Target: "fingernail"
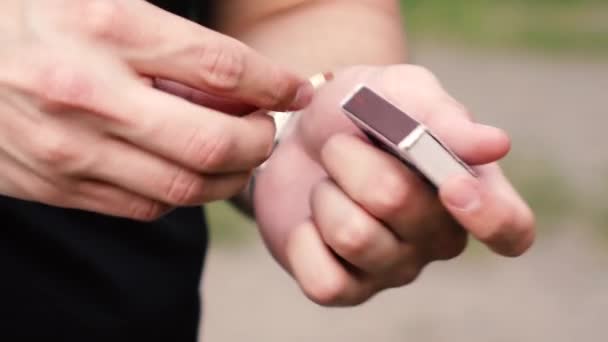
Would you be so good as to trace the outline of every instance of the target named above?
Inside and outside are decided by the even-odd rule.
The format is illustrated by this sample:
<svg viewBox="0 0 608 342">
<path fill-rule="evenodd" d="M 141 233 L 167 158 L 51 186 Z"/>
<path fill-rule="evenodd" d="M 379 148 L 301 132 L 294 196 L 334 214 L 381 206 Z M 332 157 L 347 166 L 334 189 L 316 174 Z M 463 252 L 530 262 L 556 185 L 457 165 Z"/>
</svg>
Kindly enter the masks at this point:
<svg viewBox="0 0 608 342">
<path fill-rule="evenodd" d="M 312 100 L 314 93 L 314 88 L 310 82 L 307 82 L 301 86 L 298 90 L 294 99 L 290 107 L 291 110 L 297 110 L 302 109 L 310 104 Z"/>
<path fill-rule="evenodd" d="M 444 193 L 444 198 L 449 206 L 462 211 L 473 211 L 477 209 L 481 206 L 481 198 L 479 190 L 479 184 L 477 180 L 467 177 L 460 177 L 445 183 L 443 191 Z"/>
</svg>

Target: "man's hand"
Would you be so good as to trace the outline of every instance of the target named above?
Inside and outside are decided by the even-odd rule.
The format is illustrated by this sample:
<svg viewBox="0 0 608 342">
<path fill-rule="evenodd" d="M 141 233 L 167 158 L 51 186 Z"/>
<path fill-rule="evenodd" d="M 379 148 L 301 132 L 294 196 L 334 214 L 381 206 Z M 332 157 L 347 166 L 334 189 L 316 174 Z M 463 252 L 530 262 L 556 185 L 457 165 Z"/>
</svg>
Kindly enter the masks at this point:
<svg viewBox="0 0 608 342">
<path fill-rule="evenodd" d="M 260 113 L 240 117 L 199 106 L 151 87 L 143 78 L 160 78 L 184 84 L 204 92 L 256 107 L 275 110 L 300 108 L 308 103 L 312 92 L 306 82 L 276 67 L 241 43 L 168 13 L 140 0 L 11 0 L 0 5 L 3 15 L 13 22 L 0 28 L 0 38 L 3 43 L 0 59 L 0 194 L 65 207 L 82 209 L 139 220 L 153 220 L 174 206 L 196 205 L 204 202 L 231 197 L 245 186 L 253 169 L 268 157 L 271 149 L 274 129 L 272 121 Z"/>
<path fill-rule="evenodd" d="M 412 282 L 429 262 L 453 258 L 464 250 L 468 232 L 498 253 L 507 256 L 518 256 L 531 246 L 534 238 L 534 217 L 527 205 L 523 202 L 502 174 L 496 162 L 509 151 L 509 139 L 501 130 L 473 122 L 466 110 L 446 93 L 432 74 L 422 68 L 413 66 L 393 66 L 384 68 L 361 67 L 348 69 L 338 74 L 335 80 L 321 88 L 311 106 L 302 113 L 294 132 L 277 151 L 257 182 L 255 198 L 256 213 L 266 240 L 272 252 L 294 277 L 308 297 L 322 305 L 351 305 L 363 302 L 382 289 L 401 286 Z M 459 176 L 441 185 L 438 195 L 413 172 L 392 156 L 374 147 L 341 111 L 339 102 L 361 82 L 385 95 L 392 102 L 425 124 L 478 173 L 479 178 Z"/>
</svg>

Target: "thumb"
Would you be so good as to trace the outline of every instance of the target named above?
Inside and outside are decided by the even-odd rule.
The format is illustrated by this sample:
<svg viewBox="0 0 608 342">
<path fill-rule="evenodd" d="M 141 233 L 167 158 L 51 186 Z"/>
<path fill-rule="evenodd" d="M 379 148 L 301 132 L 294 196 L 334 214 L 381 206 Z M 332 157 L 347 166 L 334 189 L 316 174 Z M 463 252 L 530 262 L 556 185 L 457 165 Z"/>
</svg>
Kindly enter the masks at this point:
<svg viewBox="0 0 608 342">
<path fill-rule="evenodd" d="M 442 202 L 447 209 L 460 224 L 475 237 L 486 244 L 497 253 L 507 256 L 518 256 L 525 252 L 531 245 L 534 239 L 534 215 L 527 205 L 518 195 L 503 175 L 496 163 L 477 168 L 479 179 L 468 176 L 458 176 L 445 182 L 439 189 L 439 195 Z"/>
</svg>

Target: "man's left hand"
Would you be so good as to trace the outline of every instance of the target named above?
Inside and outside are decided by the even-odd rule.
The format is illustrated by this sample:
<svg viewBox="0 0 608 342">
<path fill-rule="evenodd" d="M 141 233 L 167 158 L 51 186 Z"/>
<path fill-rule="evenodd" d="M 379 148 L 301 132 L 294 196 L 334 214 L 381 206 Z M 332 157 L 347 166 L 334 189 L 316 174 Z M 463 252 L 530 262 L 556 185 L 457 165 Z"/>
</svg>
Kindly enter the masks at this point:
<svg viewBox="0 0 608 342">
<path fill-rule="evenodd" d="M 258 179 L 255 199 L 256 215 L 266 241 L 274 255 L 294 277 L 306 295 L 316 303 L 333 306 L 360 304 L 383 289 L 402 286 L 413 281 L 427 263 L 453 258 L 464 250 L 469 233 L 499 254 L 507 256 L 518 256 L 530 247 L 534 239 L 534 215 L 503 175 L 496 161 L 505 156 L 510 148 L 509 140 L 504 132 L 496 128 L 475 123 L 464 108 L 445 92 L 434 76 L 423 68 L 405 65 L 380 68 L 364 67 L 349 68 L 337 74 L 337 78 L 320 89 L 311 106 L 302 113 L 293 133 L 279 147 Z M 359 83 L 364 83 L 384 94 L 392 102 L 430 128 L 462 159 L 474 167 L 478 177 L 458 176 L 440 185 L 438 194 L 398 160 L 372 145 L 341 111 L 339 103 Z"/>
</svg>

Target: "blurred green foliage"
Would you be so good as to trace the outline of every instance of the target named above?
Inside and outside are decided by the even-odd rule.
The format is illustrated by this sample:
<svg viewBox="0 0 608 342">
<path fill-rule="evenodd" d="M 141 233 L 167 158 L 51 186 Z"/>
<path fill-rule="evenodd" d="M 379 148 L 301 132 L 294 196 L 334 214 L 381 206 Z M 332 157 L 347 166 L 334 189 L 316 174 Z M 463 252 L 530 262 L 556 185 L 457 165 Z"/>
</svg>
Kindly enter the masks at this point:
<svg viewBox="0 0 608 342">
<path fill-rule="evenodd" d="M 529 204 L 537 216 L 539 230 L 543 233 L 550 233 L 565 220 L 576 218 L 593 227 L 608 239 L 608 207 L 602 199 L 608 198 L 608 184 L 595 196 L 575 191 L 574 185 L 569 183 L 566 175 L 561 174 L 558 167 L 548 159 L 542 159 L 535 156 L 510 156 L 501 163 L 507 176 Z M 226 202 L 216 202 L 206 206 L 210 227 L 211 238 L 215 244 L 237 246 L 243 243 L 251 241 L 257 233 L 255 223 L 245 216 L 241 214 Z M 474 242 L 471 247 L 475 254 L 484 249 L 474 248 Z"/>
<path fill-rule="evenodd" d="M 593 197 L 588 200 L 590 212 L 589 214 L 593 225 L 608 242 L 608 182 L 604 182 L 597 185 L 596 192 Z M 598 179 L 608 179 L 608 166 L 606 166 L 604 172 L 600 173 L 604 176 Z"/>
<path fill-rule="evenodd" d="M 401 0 L 410 36 L 415 41 L 435 40 L 453 42 L 463 46 L 499 48 L 519 48 L 544 52 L 575 53 L 600 56 L 608 55 L 608 0 Z M 608 236 L 608 205 L 600 198 L 608 198 L 608 185 L 599 198 L 593 198 L 574 190 L 567 180 L 549 160 L 539 159 L 534 156 L 514 156 L 507 159 L 503 164 L 505 171 L 538 216 L 541 230 L 546 231 L 564 219 L 573 217 L 584 218 Z M 207 206 L 212 238 L 214 243 L 231 244 L 249 241 L 255 234 L 255 224 L 223 201 Z"/>
<path fill-rule="evenodd" d="M 237 210 L 227 202 L 216 202 L 206 205 L 206 210 L 210 234 L 211 239 L 214 245 L 234 245 L 238 246 L 242 243 L 250 241 L 256 235 L 256 230 L 255 223 Z"/>
<path fill-rule="evenodd" d="M 608 183 L 600 183 L 592 190 L 584 190 L 569 181 L 569 177 L 560 172 L 560 168 L 548 159 L 542 159 L 533 157 L 509 156 L 502 163 L 505 173 L 532 208 L 538 219 L 538 228 L 541 233 L 551 232 L 564 227 L 563 223 L 573 219 L 583 227 L 591 229 L 608 242 L 608 204 L 606 200 L 608 196 Z M 599 179 L 608 179 L 608 167 L 606 167 L 605 177 L 593 177 Z"/>
<path fill-rule="evenodd" d="M 578 216 L 581 203 L 577 191 L 573 191 L 573 185 L 569 184 L 567 177 L 559 172 L 560 168 L 548 159 L 543 159 L 531 156 L 519 156 L 509 155 L 501 164 L 506 175 L 528 203 L 536 215 L 541 229 L 546 230 L 550 227 L 566 218 Z"/>
<path fill-rule="evenodd" d="M 506 174 L 529 204 L 539 219 L 539 228 L 544 232 L 548 232 L 562 220 L 573 217 L 580 217 L 582 212 L 588 212 L 593 224 L 597 224 L 599 220 L 608 219 L 608 211 L 601 211 L 594 207 L 594 201 L 583 200 L 583 196 L 572 190 L 572 185 L 568 184 L 567 177 L 559 173 L 559 169 L 551 161 L 530 156 L 528 157 L 516 156 L 507 158 L 502 164 Z M 255 223 L 237 211 L 228 202 L 217 202 L 207 206 L 207 210 L 211 234 L 214 243 L 236 245 L 240 243 L 250 241 L 256 233 Z"/>
<path fill-rule="evenodd" d="M 472 46 L 483 46 L 497 48 L 523 48 L 546 52 L 567 52 L 581 54 L 608 55 L 608 1 L 604 0 L 432 0 L 402 0 L 403 8 L 410 36 L 414 40 L 428 41 L 429 40 L 451 41 Z"/>
<path fill-rule="evenodd" d="M 606 240 L 608 240 L 608 209 L 604 207 L 605 208 L 600 208 L 595 212 L 595 216 L 593 217 L 594 221 L 594 226 L 601 236 Z M 603 200 L 602 203 L 606 203 Z"/>
</svg>

